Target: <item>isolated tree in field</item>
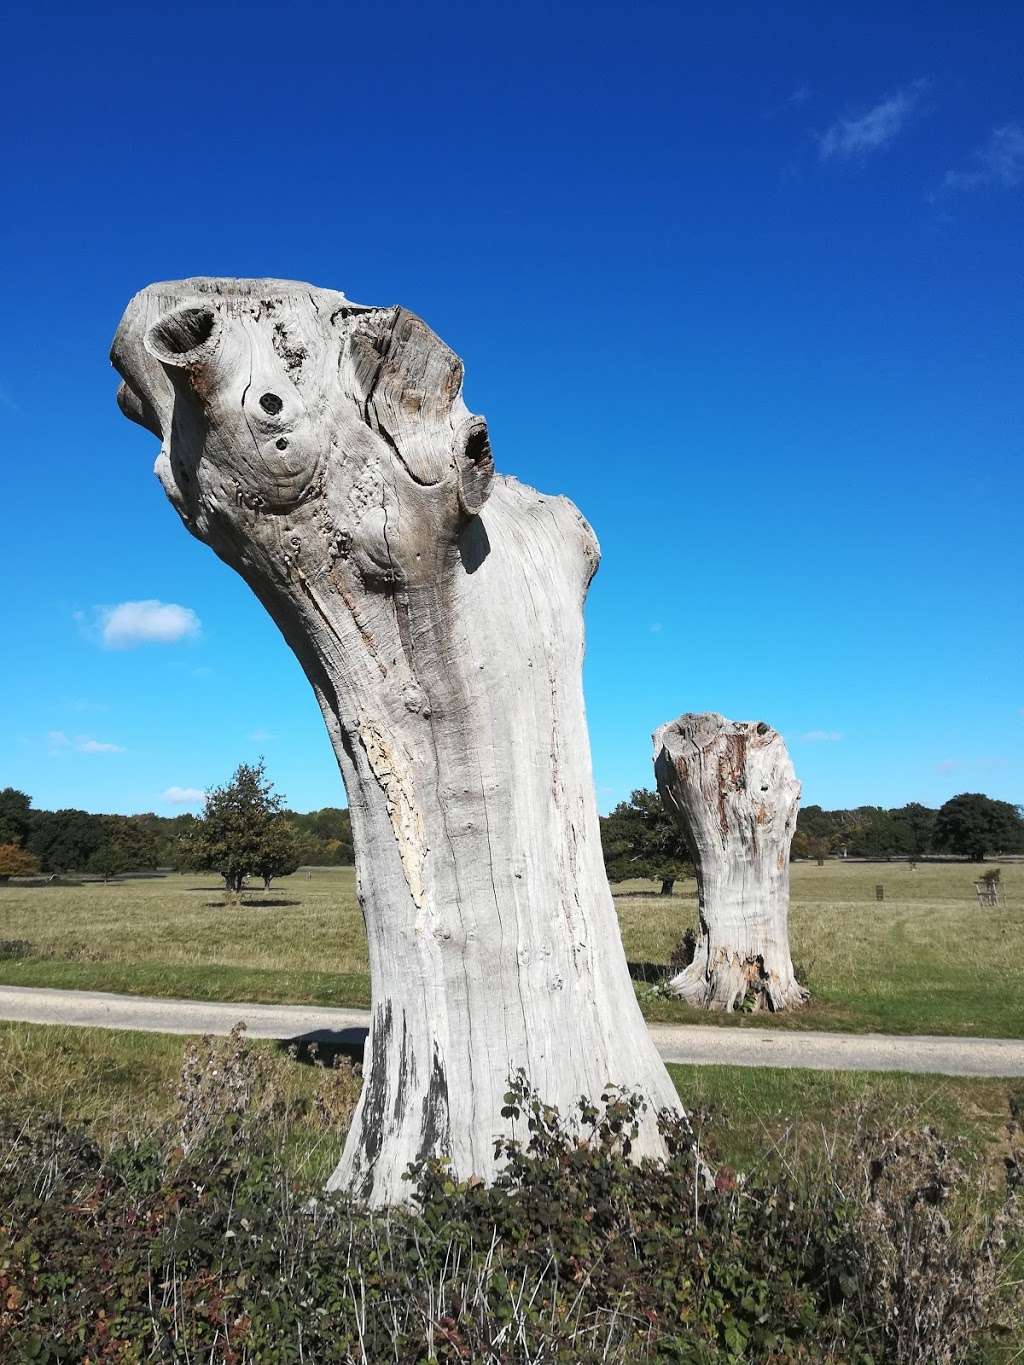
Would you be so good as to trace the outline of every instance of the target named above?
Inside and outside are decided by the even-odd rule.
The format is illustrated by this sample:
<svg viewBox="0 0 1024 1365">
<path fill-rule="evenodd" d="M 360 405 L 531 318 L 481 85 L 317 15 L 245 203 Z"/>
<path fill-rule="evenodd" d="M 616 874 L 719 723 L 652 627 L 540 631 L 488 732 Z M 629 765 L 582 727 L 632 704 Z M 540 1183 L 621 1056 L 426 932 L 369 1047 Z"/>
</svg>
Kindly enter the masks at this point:
<svg viewBox="0 0 1024 1365">
<path fill-rule="evenodd" d="M 936 847 L 966 856 L 971 861 L 980 862 L 985 860 L 986 853 L 1015 853 L 1024 850 L 1024 823 L 1020 808 L 1008 802 L 994 799 L 980 793 L 965 793 L 953 797 L 941 807 L 936 818 L 934 835 Z"/>
<path fill-rule="evenodd" d="M 187 528 L 242 574 L 270 613 L 303 666 L 320 704 L 349 795 L 360 893 L 368 934 L 373 1008 L 361 1098 L 332 1187 L 343 1184 L 378 1202 L 409 1198 L 406 1165 L 417 1158 L 445 1155 L 456 1178 L 493 1175 L 508 1074 L 522 1067 L 547 1101 L 567 1110 L 612 1082 L 642 1093 L 649 1103 L 632 1150 L 638 1157 L 665 1153 L 654 1113 L 680 1104 L 638 1011 L 603 865 L 581 689 L 582 604 L 600 555 L 593 533 L 573 504 L 495 475 L 486 422 L 462 403 L 462 363 L 420 320 L 401 308 L 363 308 L 338 293 L 288 281 L 197 279 L 151 286 L 130 303 L 113 344 L 122 411 L 162 439 L 156 472 Z"/>
<path fill-rule="evenodd" d="M 778 1011 L 803 1005 L 808 995 L 795 978 L 788 939 L 789 851 L 796 824 L 800 787 L 782 737 L 764 722 L 733 722 L 716 713 L 687 714 L 654 732 L 655 773 L 662 798 L 677 819 L 696 868 L 699 905 L 699 932 L 693 961 L 668 984 L 672 992 L 695 1006 L 731 1012 L 752 995 L 754 1008 Z"/>
<path fill-rule="evenodd" d="M 226 890 L 235 897 L 241 892 L 246 877 L 252 874 L 264 876 L 285 875 L 278 865 L 289 860 L 283 856 L 291 847 L 288 834 L 281 832 L 287 823 L 283 814 L 283 797 L 273 792 L 273 783 L 266 778 L 264 762 L 262 758 L 256 765 L 240 764 L 229 783 L 207 792 L 202 816 L 198 820 L 190 841 L 189 856 L 193 866 L 217 872 L 224 878 Z"/>
<path fill-rule="evenodd" d="M 658 880 L 661 884 L 661 894 L 670 895 L 677 879 L 692 876 L 693 872 L 679 828 L 656 792 L 639 789 L 634 790 L 629 801 L 620 803 L 601 821 L 601 839 L 607 877 L 613 883 L 634 879 Z"/>
<path fill-rule="evenodd" d="M 30 876 L 40 871 L 40 861 L 35 856 L 15 843 L 0 844 L 0 883 L 7 882 L 11 876 Z"/>
<path fill-rule="evenodd" d="M 0 845 L 13 845 L 24 846 L 28 838 L 32 825 L 31 796 L 10 786 L 0 790 Z"/>
<path fill-rule="evenodd" d="M 807 842 L 808 854 L 816 860 L 819 865 L 823 865 L 825 859 L 831 855 L 832 849 L 830 842 L 822 836 L 811 836 Z"/>
<path fill-rule="evenodd" d="M 101 845 L 90 857 L 85 869 L 102 877 L 105 884 L 111 877 L 119 875 L 132 869 L 132 861 L 127 851 L 114 842 L 108 841 Z"/>
<path fill-rule="evenodd" d="M 264 889 L 269 890 L 273 879 L 290 875 L 296 871 L 300 865 L 296 831 L 289 821 L 282 817 L 272 821 L 265 832 L 258 862 L 254 866 L 253 871 L 263 879 Z"/>
</svg>

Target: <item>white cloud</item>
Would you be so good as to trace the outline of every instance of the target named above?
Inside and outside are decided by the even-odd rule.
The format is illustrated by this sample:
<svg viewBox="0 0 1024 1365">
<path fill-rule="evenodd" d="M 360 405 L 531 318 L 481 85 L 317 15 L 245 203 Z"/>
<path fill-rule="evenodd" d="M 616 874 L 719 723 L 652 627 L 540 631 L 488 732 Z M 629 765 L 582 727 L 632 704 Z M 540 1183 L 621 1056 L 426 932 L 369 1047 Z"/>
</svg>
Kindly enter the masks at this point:
<svg viewBox="0 0 1024 1365">
<path fill-rule="evenodd" d="M 154 598 L 140 601 L 129 601 L 96 609 L 97 624 L 102 642 L 106 648 L 128 648 L 147 643 L 167 644 L 198 636 L 201 628 L 200 620 L 194 611 L 178 604 L 162 602 Z"/>
<path fill-rule="evenodd" d="M 965 171 L 948 171 L 943 182 L 943 188 L 949 190 L 968 190 L 992 186 L 1012 188 L 1024 183 L 1024 129 L 1019 124 L 1011 123 L 992 130 L 987 142 L 973 154 L 973 168 Z"/>
<path fill-rule="evenodd" d="M 843 736 L 841 732 L 818 729 L 803 733 L 800 737 L 803 742 L 813 743 L 838 742 L 842 740 Z"/>
<path fill-rule="evenodd" d="M 172 785 L 163 792 L 160 799 L 165 802 L 177 805 L 194 805 L 201 804 L 205 798 L 205 793 L 200 789 L 193 787 L 184 787 Z"/>
<path fill-rule="evenodd" d="M 273 733 L 263 728 L 258 728 L 249 735 L 250 741 L 254 742 L 269 741 L 277 738 Z"/>
<path fill-rule="evenodd" d="M 78 736 L 72 739 L 62 730 L 50 730 L 47 736 L 48 747 L 51 756 L 71 751 L 88 754 L 120 753 L 125 752 L 123 747 L 112 743 L 102 742 L 88 736 Z"/>
<path fill-rule="evenodd" d="M 654 622 L 650 624 L 649 629 L 651 633 L 660 633 L 663 629 L 663 624 L 660 622 Z"/>
<path fill-rule="evenodd" d="M 881 149 L 893 141 L 902 130 L 917 107 L 929 83 L 922 78 L 880 100 L 857 117 L 840 117 L 822 134 L 817 135 L 820 159 L 857 157 Z"/>
</svg>

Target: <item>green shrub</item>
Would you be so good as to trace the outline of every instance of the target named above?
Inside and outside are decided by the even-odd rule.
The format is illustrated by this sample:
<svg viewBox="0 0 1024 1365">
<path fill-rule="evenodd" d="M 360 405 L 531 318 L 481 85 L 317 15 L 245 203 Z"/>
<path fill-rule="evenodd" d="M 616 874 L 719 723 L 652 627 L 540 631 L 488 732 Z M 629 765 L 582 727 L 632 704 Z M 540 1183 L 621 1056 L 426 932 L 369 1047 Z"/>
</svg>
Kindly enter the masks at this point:
<svg viewBox="0 0 1024 1365">
<path fill-rule="evenodd" d="M 850 1123 L 847 1147 L 829 1146 L 815 1166 L 786 1165 L 754 1181 L 713 1163 L 684 1119 L 663 1117 L 670 1159 L 662 1165 L 629 1161 L 640 1101 L 612 1090 L 564 1119 L 515 1076 L 505 1099 L 513 1136 L 498 1143 L 505 1171 L 495 1186 L 453 1180 L 442 1162 L 425 1162 L 410 1172 L 411 1207 L 374 1212 L 339 1196 L 310 1200 L 314 1190 L 289 1167 L 273 1070 L 238 1038 L 197 1045 L 185 1062 L 179 1116 L 165 1131 L 103 1150 L 85 1136 L 45 1120 L 0 1122 L 5 1175 L 0 1191 L 0 1351 L 11 1361 L 424 1362 L 747 1362 L 965 1362 L 997 1337 L 1014 1310 L 1001 1281 L 1020 1245 L 1020 1208 L 1012 1185 L 984 1217 L 968 1217 L 958 1199 L 966 1177 L 957 1152 L 931 1132 L 877 1130 L 865 1119 Z M 355 1095 L 351 1070 L 326 1071 L 322 1117 L 336 1124 Z"/>
</svg>

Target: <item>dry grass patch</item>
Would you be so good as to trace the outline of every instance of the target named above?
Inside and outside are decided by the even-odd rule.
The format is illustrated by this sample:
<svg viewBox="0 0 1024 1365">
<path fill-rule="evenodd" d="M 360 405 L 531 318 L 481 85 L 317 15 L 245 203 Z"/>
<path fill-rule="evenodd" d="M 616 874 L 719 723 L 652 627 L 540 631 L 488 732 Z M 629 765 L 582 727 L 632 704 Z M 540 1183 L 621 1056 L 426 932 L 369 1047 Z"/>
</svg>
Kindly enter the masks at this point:
<svg viewBox="0 0 1024 1365">
<path fill-rule="evenodd" d="M 653 883 L 622 884 L 614 888 L 623 937 L 646 1016 L 652 1020 L 866 1031 L 1024 1037 L 1024 864 L 1002 866 L 1002 907 L 979 909 L 972 884 L 981 869 L 963 864 L 856 864 L 794 865 L 790 939 L 801 978 L 814 992 L 810 1008 L 788 1016 L 709 1015 L 651 995 L 643 980 L 656 978 L 687 927 L 696 926 L 696 886 L 680 882 L 672 897 L 659 897 Z M 216 877 L 194 874 L 72 887 L 0 887 L 0 982 L 204 999 L 366 1006 L 370 1002 L 366 942 L 351 868 L 303 871 L 276 884 L 269 893 L 252 892 L 240 908 L 226 909 Z M 875 901 L 875 884 L 885 886 L 885 901 Z"/>
</svg>

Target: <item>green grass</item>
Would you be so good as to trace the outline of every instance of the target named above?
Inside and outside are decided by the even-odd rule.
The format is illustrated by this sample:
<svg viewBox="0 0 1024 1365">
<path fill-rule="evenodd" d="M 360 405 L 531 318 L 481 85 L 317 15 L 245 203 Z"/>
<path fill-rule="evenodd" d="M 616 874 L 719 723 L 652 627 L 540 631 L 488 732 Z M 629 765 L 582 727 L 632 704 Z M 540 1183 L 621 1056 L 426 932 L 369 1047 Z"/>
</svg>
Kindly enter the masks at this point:
<svg viewBox="0 0 1024 1365">
<path fill-rule="evenodd" d="M 998 1162 L 1006 1152 L 1011 1106 L 1024 1107 L 1024 1080 L 964 1078 L 861 1072 L 829 1072 L 793 1069 L 669 1065 L 669 1072 L 684 1103 L 710 1136 L 720 1157 L 747 1170 L 755 1167 L 774 1150 L 819 1144 L 835 1133 L 844 1113 L 859 1105 L 894 1122 L 901 1114 L 911 1114 L 942 1132 L 965 1138 L 976 1153 Z"/>
<path fill-rule="evenodd" d="M 881 1115 L 898 1116 L 908 1111 L 944 1132 L 966 1137 L 978 1155 L 995 1161 L 1004 1153 L 1011 1101 L 1024 1104 L 1024 1082 L 866 1073 L 827 1073 L 797 1070 L 670 1066 L 670 1072 L 683 1101 L 720 1159 L 749 1170 L 778 1149 L 799 1150 L 834 1132 L 842 1110 L 863 1103 Z M 85 1126 L 102 1142 L 119 1134 L 151 1131 L 175 1113 L 178 1080 L 187 1039 L 168 1035 L 0 1022 L 0 1110 L 46 1112 L 73 1126 Z M 299 1101 L 311 1095 L 319 1076 L 315 1068 L 290 1059 L 276 1043 L 253 1043 L 256 1048 L 272 1051 L 279 1060 L 278 1074 L 284 1089 Z"/>
<path fill-rule="evenodd" d="M 369 998 L 366 942 L 351 869 L 321 869 L 282 880 L 268 893 L 254 893 L 242 908 L 226 909 L 216 879 L 202 874 L 69 887 L 0 886 L 0 982 L 204 999 L 367 1006 Z M 972 882 L 981 869 L 963 864 L 830 864 L 794 865 L 790 940 L 800 976 L 814 993 L 810 1008 L 788 1016 L 708 1015 L 652 995 L 641 979 L 637 987 L 646 1016 L 652 1020 L 749 1026 L 1024 1037 L 1024 865 L 1003 866 L 1003 906 L 993 911 L 978 908 Z M 637 883 L 616 887 L 616 901 L 627 955 L 639 975 L 664 963 L 686 927 L 696 924 L 695 887 L 680 882 L 673 897 L 652 896 L 653 884 Z M 26 957 L 4 957 L 3 940 L 29 943 Z M 885 902 L 875 902 L 877 882 L 885 885 Z"/>
</svg>

